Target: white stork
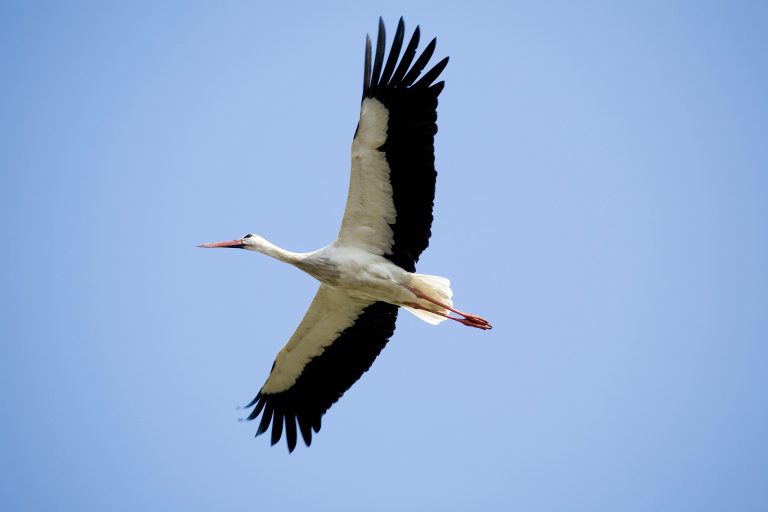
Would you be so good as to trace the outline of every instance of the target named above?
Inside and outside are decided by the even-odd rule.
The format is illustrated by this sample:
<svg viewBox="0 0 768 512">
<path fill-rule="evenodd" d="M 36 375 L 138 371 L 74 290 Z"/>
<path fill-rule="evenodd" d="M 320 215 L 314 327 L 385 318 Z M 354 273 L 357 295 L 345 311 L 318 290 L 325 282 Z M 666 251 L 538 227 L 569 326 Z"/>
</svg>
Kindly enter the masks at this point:
<svg viewBox="0 0 768 512">
<path fill-rule="evenodd" d="M 368 370 L 393 333 L 398 310 L 401 306 L 432 325 L 450 319 L 483 330 L 492 328 L 486 319 L 454 309 L 449 279 L 414 273 L 417 260 L 429 243 L 436 175 L 433 142 L 436 131 L 436 106 L 445 82 L 433 83 L 448 63 L 447 56 L 417 80 L 433 54 L 436 42 L 434 38 L 415 61 L 420 34 L 418 26 L 400 59 L 405 24 L 401 18 L 385 65 L 385 28 L 380 17 L 376 53 L 372 60 L 370 36 L 366 36 L 363 93 L 360 117 L 351 148 L 351 176 L 345 212 L 337 239 L 322 249 L 306 253 L 289 252 L 252 233 L 236 240 L 200 245 L 207 248 L 221 247 L 240 248 L 259 252 L 295 266 L 321 281 L 320 287 L 301 323 L 286 345 L 278 353 L 266 382 L 248 407 L 255 407 L 248 417 L 250 421 L 262 415 L 256 435 L 264 434 L 272 424 L 271 443 L 276 445 L 285 430 L 289 452 L 294 450 L 297 442 L 297 426 L 307 446 L 311 444 L 313 431 L 320 432 L 322 415 Z"/>
</svg>

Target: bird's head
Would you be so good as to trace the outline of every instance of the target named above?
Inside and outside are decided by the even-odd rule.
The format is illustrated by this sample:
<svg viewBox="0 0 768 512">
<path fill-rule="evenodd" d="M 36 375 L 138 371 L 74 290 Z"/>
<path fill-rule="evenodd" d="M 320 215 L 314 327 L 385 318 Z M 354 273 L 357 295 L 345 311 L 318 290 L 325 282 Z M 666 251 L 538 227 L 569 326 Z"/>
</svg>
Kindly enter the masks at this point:
<svg viewBox="0 0 768 512">
<path fill-rule="evenodd" d="M 206 248 L 236 248 L 252 250 L 257 250 L 255 249 L 263 243 L 263 237 L 249 233 L 238 239 L 227 241 L 202 244 L 197 247 Z"/>
</svg>

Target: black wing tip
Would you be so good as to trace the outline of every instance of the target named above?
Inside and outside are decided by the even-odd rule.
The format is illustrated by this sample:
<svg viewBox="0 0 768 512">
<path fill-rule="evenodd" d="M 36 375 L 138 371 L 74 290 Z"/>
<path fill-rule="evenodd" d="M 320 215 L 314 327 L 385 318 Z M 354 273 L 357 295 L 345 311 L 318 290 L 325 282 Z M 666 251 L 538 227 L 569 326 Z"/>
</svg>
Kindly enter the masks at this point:
<svg viewBox="0 0 768 512">
<path fill-rule="evenodd" d="M 379 21 L 375 55 L 373 62 L 373 67 L 370 80 L 369 90 L 374 91 L 378 89 L 386 48 L 386 32 L 383 20 L 380 16 Z"/>
<path fill-rule="evenodd" d="M 403 18 L 402 16 L 398 23 L 395 35 L 391 44 L 388 57 L 380 79 L 380 84 L 385 87 L 389 84 L 394 72 L 401 50 L 405 32 L 405 26 Z"/>
<path fill-rule="evenodd" d="M 425 87 L 429 88 L 434 81 L 438 78 L 447 65 L 450 57 L 445 57 L 436 64 L 416 82 L 413 86 L 415 88 L 421 87 Z"/>
<path fill-rule="evenodd" d="M 312 431 L 319 432 L 320 426 L 320 414 L 310 416 L 285 413 L 271 405 L 267 397 L 259 393 L 245 408 L 256 406 L 246 418 L 241 418 L 237 421 L 252 421 L 262 415 L 254 437 L 258 437 L 270 431 L 270 444 L 274 447 L 280 440 L 284 431 L 289 454 L 294 451 L 298 443 L 297 422 L 301 437 L 307 447 L 311 446 L 312 440 Z M 283 429 L 283 420 L 285 424 Z"/>
<path fill-rule="evenodd" d="M 282 436 L 283 432 L 284 418 L 284 414 L 280 411 L 276 410 L 273 419 L 272 423 L 271 440 L 271 445 L 273 446 L 279 442 Z"/>
<path fill-rule="evenodd" d="M 382 16 L 379 16 L 377 42 L 375 55 L 372 59 L 372 46 L 370 36 L 366 35 L 366 46 L 364 76 L 363 98 L 376 96 L 379 92 L 391 88 L 429 87 L 434 80 L 439 76 L 448 63 L 448 57 L 444 58 L 429 70 L 418 82 L 416 81 L 432 56 L 436 47 L 436 37 L 430 41 L 412 65 L 420 37 L 420 26 L 416 26 L 406 49 L 401 55 L 402 43 L 405 29 L 403 16 L 399 18 L 396 34 L 394 39 L 385 65 L 386 44 L 385 27 Z M 400 59 L 399 65 L 395 66 Z"/>
<path fill-rule="evenodd" d="M 296 419 L 294 415 L 290 414 L 286 414 L 285 419 L 285 430 L 287 445 L 289 453 L 292 453 L 296 446 L 297 442 Z"/>
<path fill-rule="evenodd" d="M 306 415 L 301 415 L 296 418 L 298 423 L 300 432 L 305 444 L 307 447 L 311 446 L 312 438 L 312 431 L 310 421 Z"/>
</svg>

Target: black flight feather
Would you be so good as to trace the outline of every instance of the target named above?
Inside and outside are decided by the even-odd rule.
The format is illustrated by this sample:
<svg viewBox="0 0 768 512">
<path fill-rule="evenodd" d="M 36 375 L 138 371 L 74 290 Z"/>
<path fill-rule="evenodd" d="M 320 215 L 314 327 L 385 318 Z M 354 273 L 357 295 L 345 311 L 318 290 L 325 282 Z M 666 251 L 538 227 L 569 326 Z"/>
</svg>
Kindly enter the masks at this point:
<svg viewBox="0 0 768 512">
<path fill-rule="evenodd" d="M 273 406 L 267 401 L 259 426 L 255 435 L 258 436 L 263 434 L 267 430 L 272 419 L 273 413 Z"/>
<path fill-rule="evenodd" d="M 366 35 L 365 51 L 364 66 L 364 76 L 363 95 L 365 96 L 369 90 L 371 77 L 371 43 L 370 36 Z"/>
<path fill-rule="evenodd" d="M 248 415 L 247 419 L 252 420 L 256 418 L 260 414 L 263 409 L 265 405 L 265 401 L 257 396 L 254 400 L 254 402 L 257 402 L 256 406 L 252 412 Z M 245 407 L 250 407 L 253 403 L 252 404 Z"/>
<path fill-rule="evenodd" d="M 379 82 L 380 73 L 382 68 L 386 44 L 385 27 L 382 18 L 379 18 L 379 23 L 375 58 L 371 79 L 371 87 L 375 87 Z"/>
<path fill-rule="evenodd" d="M 420 78 L 413 86 L 417 88 L 420 87 L 429 87 L 434 80 L 438 77 L 447 65 L 450 57 L 445 57 Z"/>
<path fill-rule="evenodd" d="M 290 414 L 286 414 L 285 419 L 285 431 L 289 452 L 291 452 L 295 449 L 297 442 L 297 438 L 296 417 Z"/>
<path fill-rule="evenodd" d="M 418 77 L 428 62 L 434 52 L 436 45 L 436 38 L 433 38 L 427 46 L 414 64 L 411 69 L 402 80 L 402 87 L 409 87 Z"/>
<path fill-rule="evenodd" d="M 393 87 L 402 82 L 402 80 L 409 68 L 416 54 L 418 45 L 420 38 L 420 28 L 417 26 L 401 59 L 400 63 L 391 80 L 390 83 Z"/>
<path fill-rule="evenodd" d="M 283 422 L 284 414 L 281 409 L 276 409 L 274 413 L 272 424 L 271 441 L 271 445 L 275 445 L 280 439 L 282 435 L 283 427 Z"/>
<path fill-rule="evenodd" d="M 302 437 L 307 447 L 311 445 L 312 437 L 312 431 L 310 421 L 307 416 L 298 416 L 297 419 Z"/>
<path fill-rule="evenodd" d="M 396 32 L 385 67 L 380 79 L 380 83 L 385 86 L 389 83 L 393 73 L 399 56 L 403 41 L 404 35 L 404 19 L 401 17 L 398 23 Z"/>
</svg>

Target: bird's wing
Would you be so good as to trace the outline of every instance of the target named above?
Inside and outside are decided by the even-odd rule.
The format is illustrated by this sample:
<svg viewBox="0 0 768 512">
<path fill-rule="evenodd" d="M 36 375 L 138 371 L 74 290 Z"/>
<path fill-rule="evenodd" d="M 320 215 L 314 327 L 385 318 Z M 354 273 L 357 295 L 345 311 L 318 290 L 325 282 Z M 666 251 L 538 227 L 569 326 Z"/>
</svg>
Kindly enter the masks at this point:
<svg viewBox="0 0 768 512">
<path fill-rule="evenodd" d="M 437 131 L 436 125 L 438 97 L 445 82 L 433 83 L 448 63 L 448 57 L 444 58 L 417 80 L 434 52 L 436 40 L 432 40 L 414 62 L 420 35 L 418 26 L 400 59 L 405 24 L 401 18 L 385 65 L 385 29 L 380 18 L 376 52 L 372 68 L 370 37 L 366 41 L 363 97 L 359 122 L 351 148 L 351 174 L 347 204 L 336 244 L 358 247 L 371 253 L 384 256 L 397 265 L 412 272 L 421 253 L 428 245 L 431 229 L 436 176 L 434 164 L 434 136 Z"/>
<path fill-rule="evenodd" d="M 248 407 L 256 406 L 247 418 L 251 421 L 261 415 L 257 435 L 263 434 L 272 425 L 271 443 L 276 445 L 285 430 L 289 452 L 294 450 L 297 440 L 297 425 L 306 444 L 311 445 L 312 431 L 319 432 L 322 416 L 369 368 L 394 332 L 398 307 L 387 303 L 367 301 L 354 298 L 323 284 L 319 289 L 304 318 L 289 341 L 279 352 L 266 382 Z"/>
</svg>

